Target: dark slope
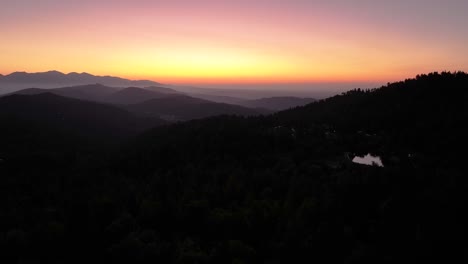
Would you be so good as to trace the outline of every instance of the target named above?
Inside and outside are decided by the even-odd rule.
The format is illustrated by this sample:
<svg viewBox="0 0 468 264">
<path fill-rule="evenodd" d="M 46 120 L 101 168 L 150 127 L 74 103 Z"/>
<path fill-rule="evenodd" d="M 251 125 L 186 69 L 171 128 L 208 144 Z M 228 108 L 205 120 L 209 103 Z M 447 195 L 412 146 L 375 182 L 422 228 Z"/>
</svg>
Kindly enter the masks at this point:
<svg viewBox="0 0 468 264">
<path fill-rule="evenodd" d="M 202 94 L 195 94 L 188 94 L 193 97 L 211 101 L 215 102 L 231 104 L 238 105 L 250 108 L 259 109 L 266 109 L 270 111 L 279 111 L 287 109 L 305 105 L 316 101 L 316 99 L 310 98 L 288 97 L 274 97 L 255 99 L 246 99 L 234 97 Z"/>
<path fill-rule="evenodd" d="M 466 74 L 432 74 L 367 92 L 357 91 L 266 117 L 249 117 L 221 116 L 166 126 L 150 130 L 109 158 L 101 158 L 89 168 L 82 161 L 53 173 L 49 171 L 61 164 L 49 164 L 38 169 L 35 165 L 23 166 L 20 172 L 7 160 L 0 164 L 0 174 L 5 183 L 1 193 L 0 246 L 9 249 L 4 257 L 17 263 L 27 257 L 37 262 L 80 263 L 92 257 L 103 263 L 378 263 L 426 262 L 458 263 L 466 257 L 465 245 L 468 241 L 466 209 L 468 184 L 464 145 L 467 135 L 459 132 L 466 121 L 466 90 L 468 79 Z M 385 168 L 352 164 L 344 153 L 362 151 L 381 154 Z M 454 151 L 447 152 L 449 146 L 456 147 Z M 413 129 L 421 133 L 418 140 Z M 422 146 L 412 141 L 426 142 Z"/>
<path fill-rule="evenodd" d="M 69 135 L 76 138 L 80 138 L 93 141 L 96 144 L 97 140 L 110 141 L 125 138 L 140 132 L 148 128 L 162 124 L 162 121 L 157 119 L 150 120 L 137 117 L 126 111 L 112 106 L 89 102 L 71 99 L 48 93 L 44 93 L 36 95 L 13 95 L 0 98 L 0 117 L 2 120 L 2 127 L 7 128 L 13 123 L 17 122 L 26 125 L 31 123 L 31 126 L 39 129 L 37 133 L 42 133 L 40 129 L 50 130 L 65 137 Z M 11 141 L 12 139 L 8 137 L 1 137 L 2 140 Z M 34 133 L 27 135 L 34 137 Z"/>
<path fill-rule="evenodd" d="M 108 97 L 120 90 L 119 88 L 115 88 L 106 86 L 99 84 L 94 84 L 90 85 L 86 85 L 66 87 L 50 89 L 31 88 L 20 90 L 10 94 L 29 95 L 36 95 L 44 93 L 48 93 L 70 98 L 78 99 L 83 100 L 89 101 L 100 102 L 106 101 Z"/>
<path fill-rule="evenodd" d="M 167 94 L 182 94 L 182 93 L 176 90 L 170 88 L 157 86 L 148 86 L 143 88 L 150 91 L 157 92 Z"/>
<path fill-rule="evenodd" d="M 237 105 L 241 105 L 245 104 L 248 100 L 248 99 L 239 98 L 235 97 L 223 96 L 204 94 L 198 93 L 188 93 L 186 94 L 192 97 L 206 100 L 219 103 L 223 103 Z"/>
<path fill-rule="evenodd" d="M 143 102 L 151 99 L 160 98 L 164 98 L 170 96 L 171 94 L 155 91 L 158 89 L 154 89 L 154 91 L 141 88 L 133 87 L 129 87 L 116 92 L 106 97 L 104 101 L 115 104 L 135 104 Z"/>
<path fill-rule="evenodd" d="M 389 129 L 396 125 L 399 128 L 405 125 L 416 127 L 418 123 L 425 125 L 430 125 L 443 119 L 448 115 L 461 118 L 466 117 L 466 102 L 468 94 L 467 84 L 468 80 L 468 74 L 461 73 L 433 73 L 426 75 L 419 75 L 414 79 L 410 79 L 400 82 L 392 83 L 378 89 L 366 90 L 357 89 L 302 107 L 278 113 L 277 116 L 285 120 L 293 120 L 297 122 L 322 123 L 329 123 L 343 128 L 354 129 L 358 128 L 365 129 Z"/>
<path fill-rule="evenodd" d="M 338 130 L 349 133 L 354 133 L 359 131 L 363 134 L 379 135 L 392 144 L 385 144 L 386 148 L 403 151 L 430 151 L 438 156 L 442 152 L 447 151 L 446 155 L 453 155 L 452 148 L 458 149 L 465 140 L 464 134 L 468 133 L 468 129 L 465 124 L 468 119 L 468 87 L 468 74 L 460 73 L 453 74 L 447 73 L 433 73 L 428 75 L 423 75 L 374 90 L 355 90 L 299 108 L 279 113 L 275 116 L 282 124 L 305 125 L 314 123 L 327 124 L 333 130 Z"/>
<path fill-rule="evenodd" d="M 18 91 L 12 94 L 36 95 L 47 92 L 66 97 L 103 103 L 114 104 L 138 114 L 147 116 L 160 117 L 167 120 L 174 121 L 182 121 L 226 114 L 237 115 L 256 115 L 269 113 L 269 110 L 259 109 L 252 109 L 241 106 L 213 102 L 167 91 L 156 92 L 157 89 L 150 90 L 134 87 L 119 89 L 98 84 L 92 85 L 77 86 L 51 89 L 30 88 Z"/>
<path fill-rule="evenodd" d="M 305 105 L 316 101 L 316 99 L 310 98 L 287 97 L 273 97 L 269 98 L 264 98 L 253 100 L 249 100 L 241 104 L 242 105 L 247 107 L 256 108 L 260 108 L 269 109 L 275 111 L 279 111 L 287 109 Z"/>
<path fill-rule="evenodd" d="M 140 114 L 160 117 L 164 119 L 180 121 L 203 118 L 211 116 L 222 115 L 241 115 L 245 116 L 261 114 L 263 112 L 235 105 L 216 103 L 187 96 L 179 95 L 177 96 L 173 96 L 149 100 L 138 104 L 128 106 L 127 109 Z"/>
<path fill-rule="evenodd" d="M 34 88 L 28 88 L 26 89 L 21 90 L 11 93 L 11 94 L 3 95 L 5 96 L 14 95 L 12 94 L 18 95 L 36 95 L 44 93 L 47 93 L 58 94 L 54 92 L 54 89 L 50 89 Z"/>
<path fill-rule="evenodd" d="M 193 239 L 200 253 L 215 262 L 231 261 L 236 256 L 246 261 L 261 262 L 268 260 L 285 263 L 306 261 L 324 263 L 398 263 L 406 259 L 425 260 L 456 260 L 464 255 L 461 244 L 467 242 L 466 219 L 462 214 L 468 198 L 465 159 L 466 145 L 467 97 L 468 78 L 466 74 L 444 74 L 423 76 L 370 91 L 354 91 L 329 99 L 266 117 L 220 117 L 198 120 L 153 130 L 147 133 L 134 145 L 124 150 L 114 164 L 114 170 L 153 184 L 157 198 L 147 196 L 148 200 L 158 205 L 157 213 L 151 218 L 145 208 L 133 215 L 137 219 L 145 219 L 139 223 L 141 227 L 159 219 L 164 227 L 164 235 L 176 240 L 180 232 Z M 378 153 L 384 161 L 385 168 L 355 165 L 346 157 L 345 152 Z M 229 251 L 233 236 L 237 238 L 235 245 L 250 253 L 241 254 Z M 186 256 L 175 249 L 172 260 Z M 157 224 L 153 229 L 161 231 Z"/>
<path fill-rule="evenodd" d="M 107 97 L 119 90 L 119 88 L 110 87 L 100 84 L 88 84 L 90 85 L 73 86 L 53 89 L 53 92 L 59 95 L 72 98 L 83 100 L 100 102 L 101 101 L 105 101 Z"/>
<path fill-rule="evenodd" d="M 99 84 L 93 84 L 91 85 L 86 85 L 66 87 L 50 89 L 30 88 L 14 92 L 12 94 L 35 95 L 35 94 L 50 93 L 66 97 L 89 101 L 100 102 L 104 102 L 114 104 L 133 104 L 156 98 L 160 98 L 172 95 L 167 93 L 152 91 L 137 87 L 119 88 L 110 87 Z"/>
</svg>

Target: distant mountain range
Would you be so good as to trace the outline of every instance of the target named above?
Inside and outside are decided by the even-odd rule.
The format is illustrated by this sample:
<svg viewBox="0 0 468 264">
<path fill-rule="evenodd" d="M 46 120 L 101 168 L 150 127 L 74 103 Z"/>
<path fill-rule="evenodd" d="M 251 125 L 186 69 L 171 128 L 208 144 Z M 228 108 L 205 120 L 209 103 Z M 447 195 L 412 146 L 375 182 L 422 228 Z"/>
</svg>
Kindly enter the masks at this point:
<svg viewBox="0 0 468 264">
<path fill-rule="evenodd" d="M 74 72 L 66 74 L 56 71 L 50 71 L 46 72 L 34 73 L 19 72 L 15 72 L 8 75 L 0 75 L 0 94 L 4 93 L 13 92 L 17 90 L 34 87 L 37 88 L 54 88 L 68 86 L 76 86 L 81 85 L 96 84 L 98 83 L 106 86 L 119 87 L 139 87 L 160 86 L 161 84 L 153 81 L 145 80 L 130 80 L 117 77 L 107 76 L 97 76 L 86 73 L 78 73 Z"/>
<path fill-rule="evenodd" d="M 164 98 L 172 96 L 177 96 L 177 93 L 173 93 L 159 92 L 156 90 L 150 90 L 134 87 L 129 87 L 118 91 L 110 95 L 105 101 L 116 104 L 134 104 L 157 98 Z"/>
<path fill-rule="evenodd" d="M 285 110 L 287 109 L 305 105 L 316 101 L 316 99 L 310 98 L 287 97 L 272 97 L 270 98 L 264 98 L 253 100 L 249 100 L 241 103 L 241 105 L 248 107 L 261 108 L 273 110 L 278 111 Z"/>
<path fill-rule="evenodd" d="M 70 98 L 78 99 L 82 100 L 100 102 L 104 101 L 106 97 L 110 96 L 110 95 L 119 91 L 119 89 L 105 86 L 98 84 L 93 85 L 89 85 L 75 86 L 59 88 L 52 89 L 36 88 L 30 88 L 18 91 L 12 94 L 25 95 L 36 95 L 46 93 L 48 93 Z"/>
<path fill-rule="evenodd" d="M 155 116 L 166 120 L 175 121 L 184 121 L 194 119 L 198 119 L 212 116 L 223 115 L 230 115 L 253 116 L 270 113 L 271 111 L 260 109 L 249 108 L 231 104 L 219 103 L 209 101 L 184 95 L 179 95 L 177 96 L 173 96 L 161 98 L 156 98 L 136 104 L 127 106 L 126 109 L 132 112 L 150 116 Z"/>
<path fill-rule="evenodd" d="M 307 104 L 316 100 L 312 98 L 286 97 L 274 97 L 255 99 L 249 99 L 226 95 L 231 92 L 220 89 L 214 89 L 164 85 L 153 81 L 141 80 L 136 81 L 110 76 L 96 76 L 86 73 L 70 73 L 66 74 L 56 71 L 37 73 L 15 72 L 8 75 L 0 75 L 0 95 L 13 93 L 27 95 L 41 94 L 46 92 L 61 96 L 83 100 L 123 105 L 138 104 L 150 100 L 171 97 L 172 107 L 179 107 L 181 111 L 187 110 L 180 103 L 186 104 L 190 101 L 196 101 L 200 107 L 206 107 L 203 114 L 199 111 L 200 117 L 204 117 L 217 114 L 231 114 L 242 113 L 255 114 L 288 109 Z M 187 96 L 182 99 L 174 99 L 173 96 Z M 162 105 L 170 106 L 160 100 L 156 100 Z M 182 115 L 184 120 L 192 114 Z M 208 109 L 215 111 L 210 115 Z M 252 108 L 248 112 L 245 108 Z M 189 104 L 192 108 L 195 104 Z"/>
<path fill-rule="evenodd" d="M 132 104 L 155 98 L 160 98 L 174 95 L 178 95 L 177 91 L 166 88 L 161 88 L 162 93 L 158 91 L 157 87 L 150 87 L 151 90 L 136 87 L 120 88 L 111 87 L 98 84 L 92 84 L 88 85 L 84 85 L 67 87 L 49 89 L 39 88 L 30 88 L 17 91 L 11 94 L 34 95 L 45 93 L 50 93 L 61 96 L 83 100 L 116 104 Z"/>
<path fill-rule="evenodd" d="M 122 88 L 118 88 L 110 87 L 98 84 L 87 85 L 67 87 L 51 89 L 31 88 L 18 91 L 10 95 L 41 95 L 46 94 L 106 104 L 111 104 L 131 112 L 140 116 L 155 118 L 159 118 L 171 121 L 184 121 L 218 115 L 246 115 L 246 116 L 270 113 L 271 111 L 263 109 L 255 109 L 241 106 L 215 102 L 192 97 L 182 94 L 168 88 L 156 89 L 159 87 L 150 87 L 151 90 L 136 87 Z"/>
</svg>

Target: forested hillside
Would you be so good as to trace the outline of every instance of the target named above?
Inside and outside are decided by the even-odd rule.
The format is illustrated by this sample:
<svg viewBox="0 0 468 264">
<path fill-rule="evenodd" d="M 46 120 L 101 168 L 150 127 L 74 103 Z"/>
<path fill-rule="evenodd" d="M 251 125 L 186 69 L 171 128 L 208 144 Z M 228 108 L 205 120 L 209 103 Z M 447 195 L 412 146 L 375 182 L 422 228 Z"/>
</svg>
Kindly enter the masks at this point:
<svg viewBox="0 0 468 264">
<path fill-rule="evenodd" d="M 8 159 L 8 153 L 0 153 L 0 173 L 2 177 L 0 209 L 0 245 L 9 261 L 15 262 L 79 263 L 86 261 L 130 263 L 388 263 L 466 260 L 467 219 L 464 215 L 467 199 L 467 183 L 465 166 L 468 74 L 460 73 L 432 73 L 372 90 L 355 90 L 321 101 L 268 116 L 248 117 L 221 116 L 153 128 L 123 144 L 104 150 L 80 153 L 69 158 L 66 165 L 48 162 L 47 152 L 39 153 L 41 163 L 24 164 L 17 156 L 14 162 Z M 368 153 L 381 156 L 384 167 L 360 165 L 352 162 L 354 156 Z"/>
</svg>

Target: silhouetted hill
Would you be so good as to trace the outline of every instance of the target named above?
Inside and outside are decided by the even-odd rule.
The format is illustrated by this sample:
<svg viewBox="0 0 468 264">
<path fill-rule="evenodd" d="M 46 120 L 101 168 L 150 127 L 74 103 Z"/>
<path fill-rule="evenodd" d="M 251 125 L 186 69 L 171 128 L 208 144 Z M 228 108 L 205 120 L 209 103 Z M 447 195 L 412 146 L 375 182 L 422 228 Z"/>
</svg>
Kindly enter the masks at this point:
<svg viewBox="0 0 468 264">
<path fill-rule="evenodd" d="M 19 90 L 33 87 L 42 88 L 52 88 L 68 86 L 86 85 L 99 83 L 106 86 L 117 87 L 141 87 L 158 86 L 160 83 L 144 80 L 139 80 L 135 81 L 111 76 L 96 76 L 86 73 L 72 73 L 66 74 L 56 71 L 51 71 L 47 72 L 35 73 L 17 72 L 4 76 L 0 76 L 0 94 L 5 94 Z"/>
<path fill-rule="evenodd" d="M 90 140 L 100 140 L 109 141 L 134 135 L 148 128 L 163 124 L 162 120 L 154 119 L 144 119 L 136 116 L 126 111 L 113 106 L 78 100 L 71 99 L 48 93 L 43 93 L 35 95 L 13 95 L 0 98 L 0 119 L 3 119 L 2 127 L 8 128 L 7 121 L 16 122 L 20 122 L 25 125 L 29 124 L 38 128 L 37 133 L 41 133 L 41 128 L 54 131 L 62 136 L 69 136 Z M 29 136 L 35 137 L 34 133 Z M 23 131 L 16 131 L 20 133 Z"/>
<path fill-rule="evenodd" d="M 26 262 L 82 263 L 91 257 L 104 263 L 402 263 L 406 261 L 425 262 L 457 263 L 466 258 L 465 243 L 468 237 L 466 210 L 468 185 L 466 164 L 468 75 L 461 73 L 433 73 L 368 91 L 356 90 L 338 96 L 267 116 L 244 117 L 236 116 L 218 116 L 150 129 L 111 154 L 95 153 L 69 153 L 69 144 L 63 144 L 60 152 L 42 151 L 32 158 L 12 157 L 0 152 L 1 197 L 0 202 L 0 247 L 7 249 L 4 258 L 13 263 Z M 354 164 L 352 156 L 368 153 L 379 155 L 384 167 Z M 14 117 L 11 124 L 0 131 L 12 137 L 24 130 Z M 199 106 L 200 100 L 187 97 L 174 97 L 188 105 Z M 49 112 L 45 119 L 58 114 L 55 110 Z M 1 143 L 8 143 L 8 137 L 0 136 Z M 28 156 L 28 149 L 24 146 L 23 155 Z M 21 142 L 31 142 L 26 135 Z"/>
<path fill-rule="evenodd" d="M 237 105 L 241 105 L 246 104 L 249 100 L 241 98 L 228 96 L 222 96 L 205 94 L 197 93 L 188 93 L 187 95 L 191 96 L 192 97 L 206 100 L 219 103 L 223 103 Z"/>
<path fill-rule="evenodd" d="M 427 150 L 431 149 L 436 152 L 444 151 L 450 148 L 460 146 L 456 142 L 463 138 L 463 134 L 468 132 L 467 128 L 463 126 L 464 120 L 468 120 L 468 91 L 467 87 L 468 77 L 466 73 L 432 73 L 427 75 L 419 75 L 414 79 L 408 79 L 404 81 L 390 84 L 379 89 L 367 90 L 358 89 L 295 109 L 279 113 L 275 116 L 285 124 L 328 124 L 332 129 L 350 132 L 361 131 L 368 134 L 380 134 L 393 144 L 387 145 L 396 149 L 414 148 Z"/>
<path fill-rule="evenodd" d="M 150 86 L 148 87 L 144 87 L 144 89 L 155 92 L 163 93 L 168 94 L 182 94 L 182 93 L 176 90 L 170 88 L 164 87 L 154 86 Z"/>
<path fill-rule="evenodd" d="M 101 102 L 99 101 L 104 101 L 110 96 L 120 90 L 119 88 L 110 87 L 99 84 L 92 84 L 88 85 L 76 86 L 67 87 L 52 89 L 52 92 L 62 96 L 74 98 L 83 100 Z"/>
<path fill-rule="evenodd" d="M 158 98 L 164 98 L 170 96 L 172 93 L 157 91 L 160 89 L 155 89 L 149 90 L 141 88 L 133 87 L 129 87 L 116 92 L 112 94 L 105 98 L 106 102 L 117 104 L 134 104 L 143 102 L 151 99 Z"/>
<path fill-rule="evenodd" d="M 253 100 L 246 101 L 242 105 L 247 107 L 258 108 L 263 108 L 278 111 L 305 105 L 316 101 L 316 99 L 310 98 L 287 97 L 273 97 L 269 98 L 264 98 Z"/>
<path fill-rule="evenodd" d="M 16 94 L 32 95 L 46 93 L 51 93 L 62 96 L 77 99 L 118 105 L 133 112 L 149 116 L 161 117 L 167 120 L 177 121 L 181 121 L 225 114 L 240 115 L 250 115 L 267 114 L 270 110 L 260 109 L 253 109 L 241 106 L 221 103 L 217 103 L 176 93 L 169 91 L 157 92 L 158 89 L 149 90 L 141 88 L 133 87 L 120 89 L 97 84 L 95 85 L 89 85 L 49 89 L 29 88 L 12 93 Z"/>
<path fill-rule="evenodd" d="M 20 95 L 36 95 L 46 93 L 57 94 L 57 95 L 59 94 L 55 92 L 54 89 L 50 89 L 34 88 L 29 88 L 21 90 L 11 93 L 11 94 L 3 95 L 5 96 L 14 95 L 12 94 Z"/>
<path fill-rule="evenodd" d="M 136 113 L 152 116 L 156 116 L 168 120 L 174 120 L 181 121 L 193 119 L 198 119 L 211 116 L 222 115 L 242 115 L 246 116 L 251 115 L 258 115 L 263 113 L 261 111 L 234 105 L 220 103 L 216 103 L 200 99 L 182 95 L 153 99 L 137 104 L 128 106 L 127 109 Z"/>
<path fill-rule="evenodd" d="M 270 258 L 282 263 L 298 262 L 308 259 L 323 263 L 400 261 L 407 258 L 424 259 L 459 259 L 464 253 L 457 245 L 468 236 L 464 228 L 468 219 L 460 215 L 468 199 L 466 192 L 468 181 L 464 175 L 468 170 L 464 164 L 467 143 L 468 75 L 461 73 L 442 73 L 425 75 L 369 91 L 356 90 L 328 99 L 265 117 L 217 117 L 193 121 L 152 130 L 141 137 L 137 143 L 124 150 L 115 163 L 115 170 L 148 179 L 163 195 L 153 200 L 162 203 L 161 208 L 179 208 L 173 201 L 183 205 L 180 220 L 176 220 L 179 214 L 166 212 L 165 233 L 175 237 L 180 233 L 203 238 L 195 242 L 198 246 L 221 249 L 211 243 L 229 243 L 233 235 L 239 239 L 238 246 L 252 249 L 250 257 L 258 262 Z M 354 165 L 348 155 L 374 153 L 382 157 L 385 167 Z M 219 259 L 230 259 L 230 255 L 219 254 Z M 123 161 L 134 160 L 131 166 Z M 199 250 L 206 254 L 211 250 Z"/>
<path fill-rule="evenodd" d="M 103 85 L 97 84 L 92 85 L 87 85 L 67 87 L 51 89 L 31 88 L 20 90 L 10 94 L 29 95 L 35 95 L 44 93 L 48 93 L 58 95 L 65 97 L 83 100 L 89 101 L 100 102 L 105 102 L 109 96 L 119 91 L 121 89 L 119 88 L 108 87 Z"/>
<path fill-rule="evenodd" d="M 312 102 L 316 101 L 316 99 L 310 98 L 288 97 L 274 97 L 255 99 L 252 100 L 229 96 L 224 96 L 204 94 L 194 93 L 189 95 L 193 97 L 207 100 L 215 102 L 231 104 L 252 108 L 267 109 L 271 111 L 279 111 L 299 106 L 302 106 Z"/>
</svg>

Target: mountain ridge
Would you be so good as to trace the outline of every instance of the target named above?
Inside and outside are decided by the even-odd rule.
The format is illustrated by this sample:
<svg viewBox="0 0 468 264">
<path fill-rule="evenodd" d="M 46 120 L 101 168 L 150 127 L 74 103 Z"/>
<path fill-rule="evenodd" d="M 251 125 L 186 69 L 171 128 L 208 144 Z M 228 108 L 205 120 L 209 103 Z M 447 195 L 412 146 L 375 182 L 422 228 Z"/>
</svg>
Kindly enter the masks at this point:
<svg viewBox="0 0 468 264">
<path fill-rule="evenodd" d="M 277 111 L 280 111 L 292 108 L 309 104 L 317 100 L 313 98 L 305 98 L 289 96 L 278 96 L 274 97 L 269 97 L 257 99 L 249 100 L 241 104 L 244 106 L 259 108 L 264 108 Z"/>
<path fill-rule="evenodd" d="M 87 85 L 57 88 L 53 89 L 31 88 L 21 90 L 10 94 L 29 95 L 36 95 L 48 93 L 70 98 L 87 101 L 114 105 L 142 116 L 158 117 L 168 121 L 184 121 L 218 115 L 232 114 L 233 115 L 255 115 L 269 113 L 269 110 L 250 108 L 239 105 L 220 103 L 192 97 L 181 93 L 173 93 L 172 90 L 163 90 L 159 93 L 159 89 L 148 90 L 144 88 L 135 87 L 117 88 L 97 84 L 95 85 Z"/>
<path fill-rule="evenodd" d="M 19 120 L 29 126 L 29 124 L 35 124 L 45 129 L 52 129 L 56 131 L 61 131 L 66 135 L 76 135 L 80 137 L 94 140 L 98 139 L 103 140 L 123 138 L 131 135 L 135 135 L 151 127 L 167 123 L 157 118 L 145 119 L 137 116 L 123 109 L 111 105 L 65 97 L 56 94 L 44 92 L 45 93 L 27 95 L 17 94 L 8 95 L 0 98 L 0 120 Z"/>
<path fill-rule="evenodd" d="M 14 72 L 10 74 L 0 76 L 0 94 L 3 94 L 16 91 L 22 89 L 34 87 L 39 88 L 54 88 L 68 86 L 73 86 L 95 84 L 100 84 L 113 87 L 128 87 L 132 86 L 139 87 L 161 86 L 161 83 L 148 80 L 131 80 L 123 78 L 106 75 L 104 76 L 94 75 L 84 72 L 83 73 L 71 72 L 67 74 L 54 70 L 44 72 L 30 73 L 22 71 Z"/>
<path fill-rule="evenodd" d="M 126 109 L 132 112 L 144 115 L 155 116 L 168 120 L 175 121 L 185 121 L 193 119 L 198 119 L 220 115 L 237 115 L 248 116 L 264 114 L 266 112 L 258 109 L 249 108 L 238 105 L 214 102 L 185 95 L 178 95 L 176 96 L 172 96 L 161 98 L 154 98 L 140 103 L 126 106 Z"/>
<path fill-rule="evenodd" d="M 104 100 L 109 103 L 118 104 L 134 104 L 139 103 L 156 98 L 163 98 L 173 95 L 169 93 L 164 93 L 156 91 L 143 88 L 133 87 L 127 87 L 109 95 L 110 96 Z"/>
</svg>

